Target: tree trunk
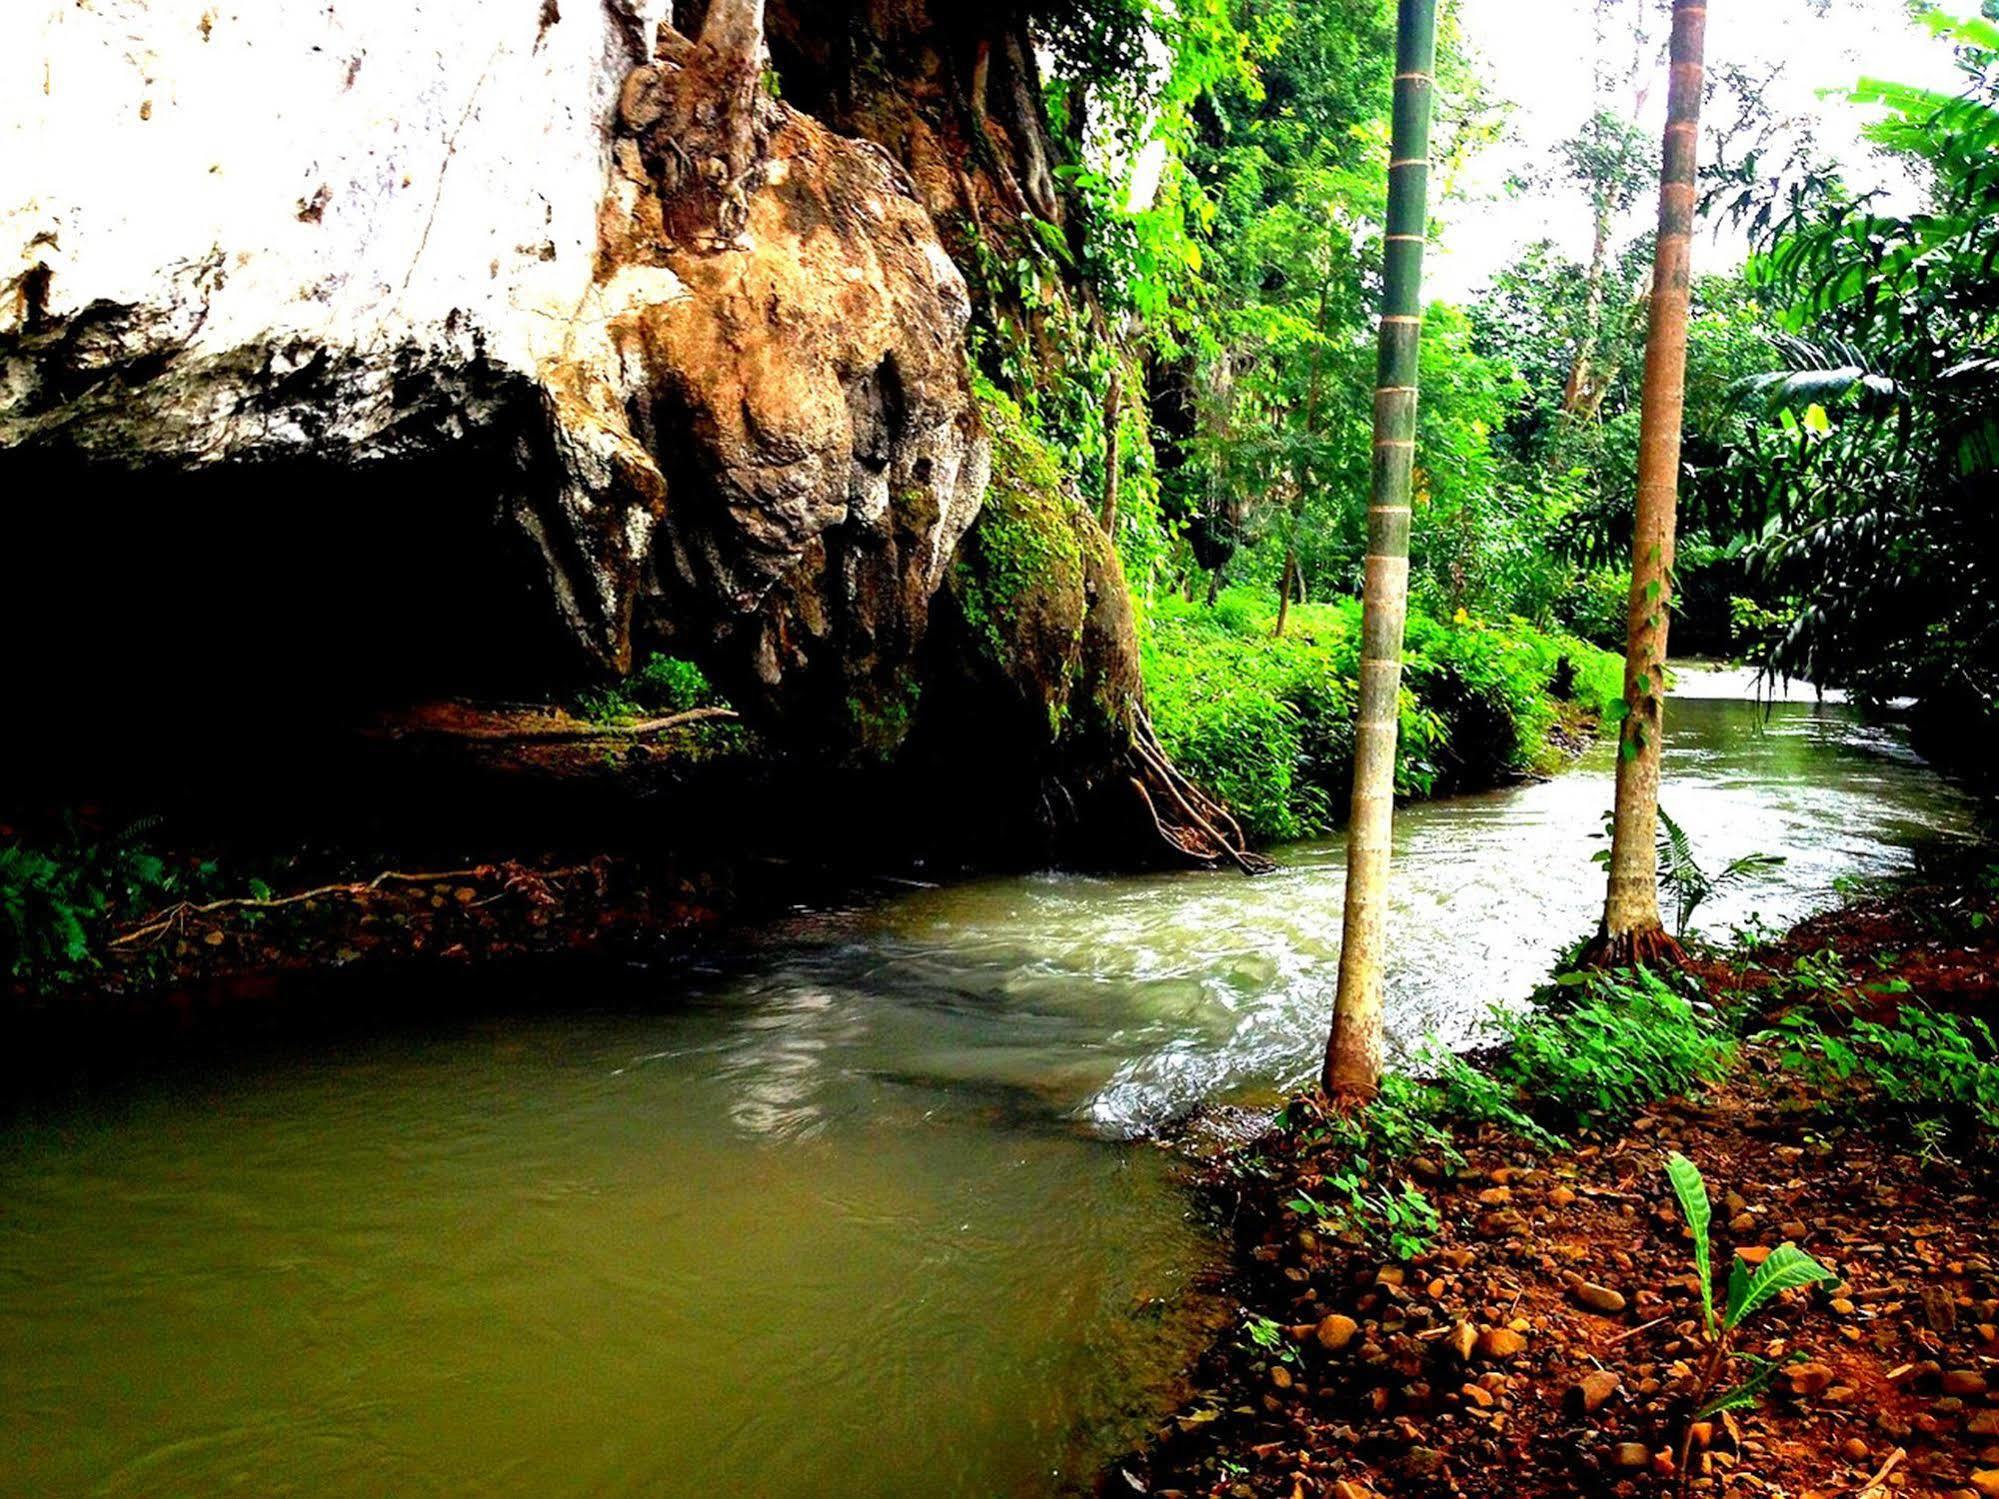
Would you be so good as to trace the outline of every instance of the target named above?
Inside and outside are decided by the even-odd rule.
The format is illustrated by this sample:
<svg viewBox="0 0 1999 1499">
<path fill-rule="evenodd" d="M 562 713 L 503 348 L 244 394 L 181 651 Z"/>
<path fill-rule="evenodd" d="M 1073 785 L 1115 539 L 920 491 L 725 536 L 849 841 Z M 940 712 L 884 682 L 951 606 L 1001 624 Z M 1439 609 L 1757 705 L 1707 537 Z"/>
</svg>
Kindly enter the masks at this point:
<svg viewBox="0 0 1999 1499">
<path fill-rule="evenodd" d="M 1704 76 L 1705 0 L 1675 0 L 1670 104 L 1665 135 L 1660 216 L 1644 381 L 1624 692 L 1610 868 L 1603 926 L 1587 957 L 1599 967 L 1677 957 L 1677 945 L 1664 930 L 1658 906 L 1656 840 L 1667 648 L 1685 388 L 1691 240 L 1695 208 L 1699 118 Z"/>
<path fill-rule="evenodd" d="M 1294 466 L 1294 493 L 1290 508 L 1286 555 L 1279 583 L 1280 598 L 1274 636 L 1282 639 L 1287 626 L 1292 586 L 1298 567 L 1297 537 L 1312 475 L 1308 460 L 1301 457 Z M 1309 381 L 1302 441 L 1309 442 L 1315 429 L 1320 405 L 1323 371 L 1323 345 L 1326 335 L 1330 301 L 1331 275 L 1329 271 L 1322 279 L 1322 290 L 1315 327 L 1318 339 L 1313 348 L 1313 365 Z"/>
<path fill-rule="evenodd" d="M 1607 201 L 1600 198 L 1596 209 L 1594 242 L 1588 277 L 1581 339 L 1564 392 L 1563 413 L 1572 418 L 1592 413 L 1601 400 L 1600 394 L 1593 403 L 1590 395 L 1594 386 L 1594 365 L 1604 301 L 1604 291 L 1609 243 L 1612 229 L 1612 217 Z"/>
<path fill-rule="evenodd" d="M 1105 450 L 1103 492 L 1100 521 L 1103 532 L 1115 541 L 1121 470 L 1120 432 L 1122 413 L 1123 368 L 1114 364 L 1110 375 L 1104 410 L 1104 432 Z"/>
<path fill-rule="evenodd" d="M 1429 136 L 1434 84 L 1436 0 L 1400 0 L 1383 318 L 1380 333 L 1364 598 L 1361 674 L 1338 994 L 1321 1082 L 1336 1104 L 1348 1108 L 1369 1102 L 1378 1090 L 1382 1066 L 1382 988 L 1403 634 L 1407 606 L 1412 484 L 1417 427 L 1422 265 L 1426 232 Z"/>
</svg>

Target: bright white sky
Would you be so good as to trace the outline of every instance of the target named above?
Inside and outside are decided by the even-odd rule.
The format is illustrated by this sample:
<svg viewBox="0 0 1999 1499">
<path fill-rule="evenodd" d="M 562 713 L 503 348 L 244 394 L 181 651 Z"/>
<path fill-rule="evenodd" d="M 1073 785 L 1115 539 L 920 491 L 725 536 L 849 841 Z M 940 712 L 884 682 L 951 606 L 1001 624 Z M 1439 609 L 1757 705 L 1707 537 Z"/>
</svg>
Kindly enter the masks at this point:
<svg viewBox="0 0 1999 1499">
<path fill-rule="evenodd" d="M 1460 186 L 1475 197 L 1442 205 L 1443 247 L 1426 268 L 1427 291 L 1440 299 L 1461 302 L 1529 243 L 1552 237 L 1577 259 L 1587 259 L 1590 245 L 1589 210 L 1578 192 L 1507 196 L 1508 179 L 1546 168 L 1558 143 L 1573 134 L 1593 109 L 1594 26 L 1591 0 L 1445 0 L 1456 7 L 1465 33 L 1485 57 L 1485 71 L 1497 96 L 1513 105 L 1508 138 L 1482 156 Z M 1848 183 L 1860 189 L 1901 180 L 1859 139 L 1859 128 L 1870 112 L 1817 96 L 1820 89 L 1850 85 L 1863 74 L 1954 90 L 1958 83 L 1949 46 L 1908 20 L 1903 0 L 1834 0 L 1828 15 L 1816 17 L 1807 0 L 1711 0 L 1707 44 L 1710 63 L 1731 60 L 1759 74 L 1774 62 L 1786 65 L 1769 97 L 1781 115 L 1820 115 L 1819 147 L 1839 159 Z M 1721 241 L 1705 236 L 1696 243 L 1696 271 L 1739 263 L 1746 247 L 1725 230 Z M 1662 131 L 1666 87 L 1662 57 L 1643 118 L 1648 135 Z M 1649 200 L 1639 206 L 1630 229 L 1657 210 Z M 1628 59 L 1629 41 L 1612 33 L 1611 43 Z M 1969 13 L 1974 7 L 1966 1 L 1950 9 Z"/>
</svg>

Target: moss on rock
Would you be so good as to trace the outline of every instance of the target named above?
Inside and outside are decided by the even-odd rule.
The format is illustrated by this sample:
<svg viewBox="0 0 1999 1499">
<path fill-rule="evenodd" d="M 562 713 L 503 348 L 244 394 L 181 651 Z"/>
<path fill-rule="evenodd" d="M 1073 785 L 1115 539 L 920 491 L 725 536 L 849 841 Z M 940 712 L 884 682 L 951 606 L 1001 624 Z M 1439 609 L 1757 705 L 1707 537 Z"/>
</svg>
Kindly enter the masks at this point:
<svg viewBox="0 0 1999 1499">
<path fill-rule="evenodd" d="M 974 390 L 993 450 L 992 477 L 983 509 L 960 549 L 947 584 L 974 676 L 1007 685 L 1017 706 L 1034 714 L 1032 727 L 1022 716 L 1014 732 L 1048 749 L 1079 737 L 1101 742 L 1125 726 L 1140 694 L 1136 641 L 1127 589 L 1113 548 L 1075 494 L 1050 446 L 1031 430 L 1013 400 L 982 380 Z"/>
</svg>

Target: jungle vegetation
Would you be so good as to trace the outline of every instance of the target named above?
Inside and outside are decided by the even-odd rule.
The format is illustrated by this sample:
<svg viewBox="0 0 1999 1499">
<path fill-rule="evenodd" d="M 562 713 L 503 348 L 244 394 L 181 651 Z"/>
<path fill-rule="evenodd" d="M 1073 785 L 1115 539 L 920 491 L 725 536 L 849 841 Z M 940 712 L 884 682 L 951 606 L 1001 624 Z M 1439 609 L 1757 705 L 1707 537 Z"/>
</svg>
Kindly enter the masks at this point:
<svg viewBox="0 0 1999 1499">
<path fill-rule="evenodd" d="M 988 248 L 978 273 L 1004 282 L 974 352 L 1061 458 L 1084 506 L 1112 529 L 1146 627 L 1149 685 L 1161 740 L 1230 797 L 1264 838 L 1316 833 L 1336 820 L 1358 679 L 1353 651 L 1323 683 L 1302 685 L 1291 634 L 1320 645 L 1365 581 L 1378 317 L 1384 290 L 1395 0 L 1205 0 L 1168 7 L 1125 1 L 1054 8 L 1050 113 L 1075 154 L 1058 172 L 1080 206 L 1069 229 Z M 1993 20 L 1937 14 L 1928 23 L 1963 74 L 1956 95 L 1861 79 L 1852 97 L 1879 107 L 1872 142 L 1923 186 L 1920 209 L 1891 214 L 1878 197 L 1847 185 L 1800 122 L 1777 119 L 1743 69 L 1713 59 L 1700 141 L 1693 255 L 1716 265 L 1710 230 L 1751 235 L 1747 264 L 1693 276 L 1687 313 L 1678 537 L 1670 574 L 1675 653 L 1730 657 L 1878 702 L 1913 696 L 1938 748 L 1971 746 L 1994 721 L 1999 645 L 1994 627 L 1995 257 L 1999 202 Z M 1421 728 L 1479 697 L 1516 772 L 1533 766 L 1545 726 L 1517 712 L 1550 678 L 1546 642 L 1572 639 L 1560 680 L 1599 693 L 1603 672 L 1588 648 L 1624 649 L 1656 236 L 1623 227 L 1659 191 L 1659 139 L 1637 127 L 1631 80 L 1663 54 L 1669 6 L 1605 0 L 1597 8 L 1602 55 L 1596 105 L 1546 172 L 1594 231 L 1591 257 L 1573 261 L 1551 240 L 1532 246 L 1465 304 L 1426 306 L 1411 504 L 1409 604 L 1415 666 L 1403 695 L 1400 790 L 1451 778 L 1441 765 L 1490 756 L 1490 743 L 1439 747 Z M 1463 168 L 1505 125 L 1448 6 L 1438 29 L 1430 238 L 1469 231 L 1478 209 L 1456 197 Z M 1454 632 L 1502 634 L 1518 677 L 1470 679 L 1423 665 L 1482 647 L 1435 648 Z"/>
</svg>

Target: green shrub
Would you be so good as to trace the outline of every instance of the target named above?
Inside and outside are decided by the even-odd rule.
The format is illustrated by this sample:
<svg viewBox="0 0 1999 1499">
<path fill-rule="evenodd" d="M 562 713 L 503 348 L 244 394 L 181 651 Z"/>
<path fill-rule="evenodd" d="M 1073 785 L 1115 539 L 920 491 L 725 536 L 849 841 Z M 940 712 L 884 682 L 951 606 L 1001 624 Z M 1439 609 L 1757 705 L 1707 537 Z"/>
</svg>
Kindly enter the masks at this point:
<svg viewBox="0 0 1999 1499">
<path fill-rule="evenodd" d="M 1622 651 L 1626 640 L 1631 579 L 1628 569 L 1601 568 L 1582 573 L 1556 604 L 1555 616 L 1568 630 L 1585 641 L 1609 650 Z"/>
<path fill-rule="evenodd" d="M 598 723 L 614 724 L 624 720 L 676 713 L 723 702 L 699 667 L 692 662 L 655 652 L 629 677 L 618 683 L 585 691 L 576 699 L 575 712 L 580 716 Z"/>
<path fill-rule="evenodd" d="M 1802 1009 L 1791 1011 L 1755 1039 L 1778 1047 L 1782 1064 L 1809 1077 L 1829 1106 L 1868 1101 L 1887 1105 L 1920 1140 L 1939 1145 L 1952 1139 L 1988 1151 L 1999 1141 L 1999 1049 L 1989 1023 L 1979 1016 L 1960 1016 L 1918 1003 L 1901 1004 L 1891 1024 L 1852 1015 L 1838 1031 L 1828 1030 L 1814 1014 Z"/>
<path fill-rule="evenodd" d="M 0 848 L 0 969 L 10 983 L 34 994 L 79 981 L 101 966 L 103 945 L 113 921 L 143 914 L 171 900 L 197 893 L 213 884 L 214 866 L 206 862 L 173 867 L 142 843 L 148 824 L 137 824 L 111 836 L 97 833 L 70 821 L 40 847 L 18 842 Z"/>
<path fill-rule="evenodd" d="M 1537 1113 L 1561 1128 L 1619 1126 L 1655 1099 L 1679 1094 L 1720 1079 L 1733 1058 L 1736 1041 L 1703 998 L 1698 982 L 1683 974 L 1664 975 L 1643 968 L 1577 977 L 1528 1012 L 1497 1015 L 1504 1043 L 1493 1060 L 1492 1074 L 1532 1100 Z"/>
<path fill-rule="evenodd" d="M 1359 667 L 1360 607 L 1357 601 L 1294 607 L 1283 638 L 1273 638 L 1274 618 L 1266 599 L 1230 589 L 1211 608 L 1168 599 L 1142 620 L 1143 664 L 1152 718 L 1165 745 L 1188 775 L 1228 803 L 1258 841 L 1280 841 L 1328 833 L 1344 809 L 1353 755 L 1353 715 Z M 1621 680 L 1618 660 L 1569 636 L 1540 631 L 1517 619 L 1495 626 L 1460 617 L 1445 623 L 1414 612 L 1409 621 L 1397 777 L 1400 795 L 1423 796 L 1547 768 L 1557 755 L 1549 734 L 1562 713 L 1557 690 L 1588 711 L 1618 696 Z"/>
</svg>

